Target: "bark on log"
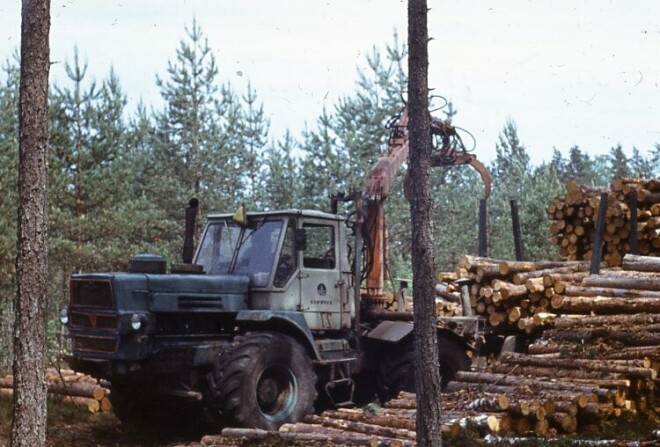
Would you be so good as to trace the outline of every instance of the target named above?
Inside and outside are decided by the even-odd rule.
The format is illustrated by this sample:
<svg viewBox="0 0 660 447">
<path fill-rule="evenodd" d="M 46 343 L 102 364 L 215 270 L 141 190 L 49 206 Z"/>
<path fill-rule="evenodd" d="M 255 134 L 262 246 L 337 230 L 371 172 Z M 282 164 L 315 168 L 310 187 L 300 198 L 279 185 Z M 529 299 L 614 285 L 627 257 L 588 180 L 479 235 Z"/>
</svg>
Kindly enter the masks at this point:
<svg viewBox="0 0 660 447">
<path fill-rule="evenodd" d="M 546 359 L 527 355 L 508 352 L 504 353 L 500 356 L 500 361 L 518 365 L 562 369 L 568 369 L 593 371 L 620 374 L 630 377 L 655 380 L 658 372 L 650 368 L 643 368 L 623 366 L 612 362 L 603 362 L 599 360 L 579 359 Z"/>
<path fill-rule="evenodd" d="M 504 261 L 499 263 L 499 271 L 502 276 L 509 276 L 518 273 L 536 271 L 545 269 L 565 267 L 572 267 L 567 265 L 569 263 L 565 261 L 539 261 L 535 262 L 527 261 Z"/>
<path fill-rule="evenodd" d="M 660 257 L 640 256 L 641 255 L 626 254 L 623 258 L 622 268 L 625 270 L 652 272 L 660 273 Z"/>
<path fill-rule="evenodd" d="M 507 300 L 514 297 L 522 297 L 528 295 L 528 290 L 524 284 L 514 284 L 503 281 L 493 281 L 493 289 L 499 292 L 503 300 Z"/>
<path fill-rule="evenodd" d="M 558 427 L 564 432 L 569 433 L 574 433 L 577 429 L 577 421 L 575 417 L 569 414 L 565 413 L 558 412 L 552 415 L 551 415 L 549 419 L 552 425 Z"/>
<path fill-rule="evenodd" d="M 284 424 L 278 433 L 258 429 L 228 428 L 223 429 L 222 436 L 212 435 L 205 435 L 201 441 L 202 445 L 225 445 L 226 439 L 236 438 L 251 441 L 260 441 L 279 438 L 285 441 L 299 443 L 318 442 L 349 446 L 366 445 L 383 447 L 396 446 L 413 446 L 414 442 L 382 438 L 351 432 L 343 432 L 339 430 L 331 430 L 323 427 L 304 424 Z"/>
<path fill-rule="evenodd" d="M 502 261 L 497 259 L 486 257 L 481 257 L 466 255 L 464 255 L 459 259 L 458 266 L 467 270 L 475 271 L 479 265 L 489 264 L 496 265 Z"/>
<path fill-rule="evenodd" d="M 71 383 L 51 382 L 47 383 L 49 393 L 92 398 L 99 400 L 108 394 L 108 390 L 96 384 L 90 383 L 81 383 L 75 382 Z M 13 388 L 13 377 L 9 376 L 0 379 L 0 388 Z"/>
<path fill-rule="evenodd" d="M 605 390 L 600 390 L 597 379 L 593 381 L 593 385 L 586 385 L 582 383 L 540 381 L 536 378 L 530 379 L 516 375 L 495 373 L 463 371 L 458 371 L 456 374 L 456 380 L 466 383 L 471 383 L 489 386 L 490 385 L 510 387 L 526 387 L 532 390 L 566 391 L 570 393 L 578 393 L 585 394 L 598 393 Z M 449 385 L 456 382 L 450 382 Z"/>
<path fill-rule="evenodd" d="M 308 415 L 302 420 L 307 423 L 320 425 L 325 427 L 378 436 L 399 439 L 416 440 L 416 432 L 411 430 L 402 429 L 360 422 L 356 422 L 343 419 L 336 419 L 329 417 L 313 415 Z"/>
<path fill-rule="evenodd" d="M 575 296 L 566 296 L 563 301 L 562 310 L 567 313 L 579 313 L 588 314 L 592 313 L 597 315 L 620 314 L 647 313 L 660 313 L 660 298 L 637 297 L 628 299 L 624 298 L 597 296 L 593 297 Z"/>
<path fill-rule="evenodd" d="M 643 331 L 613 331 L 606 328 L 598 328 L 596 329 L 586 329 L 578 330 L 574 329 L 570 331 L 550 329 L 544 333 L 544 337 L 550 338 L 556 341 L 563 341 L 575 343 L 589 343 L 599 339 L 610 341 L 617 341 L 628 346 L 656 346 L 660 345 L 660 334 L 656 333 L 647 333 Z"/>
<path fill-rule="evenodd" d="M 374 425 L 406 430 L 411 431 L 415 431 L 415 422 L 414 417 L 410 418 L 404 418 L 399 415 L 395 416 L 381 415 L 370 415 L 366 414 L 361 410 L 346 411 L 351 409 L 340 409 L 338 410 L 325 410 L 322 415 L 334 419 L 343 419 L 348 421 L 365 423 Z"/>
<path fill-rule="evenodd" d="M 623 315 L 591 316 L 574 315 L 576 316 L 564 316 L 555 320 L 554 325 L 555 328 L 573 328 L 594 325 L 604 326 L 619 325 L 648 325 L 660 323 L 660 314 L 656 314 L 640 313 L 641 314 Z"/>
<path fill-rule="evenodd" d="M 618 297 L 624 298 L 625 297 L 634 298 L 639 297 L 656 298 L 660 298 L 660 292 L 646 290 L 598 287 L 587 287 L 572 285 L 566 285 L 563 294 L 569 296 L 595 296 Z"/>
<path fill-rule="evenodd" d="M 622 378 L 621 373 L 614 373 L 604 372 L 594 373 L 593 371 L 537 366 L 525 366 L 513 364 L 498 363 L 490 367 L 494 373 L 507 374 L 515 374 L 523 376 L 532 376 L 544 380 L 556 380 L 561 379 L 562 381 L 581 380 L 594 380 L 601 379 L 607 382 L 614 380 L 618 380 Z M 550 361 L 555 359 L 546 359 Z"/>
<path fill-rule="evenodd" d="M 481 397 L 470 402 L 464 407 L 470 411 L 477 411 L 484 412 L 497 411 L 508 410 L 510 403 L 509 399 L 506 394 L 496 394 L 498 395 Z"/>
<path fill-rule="evenodd" d="M 611 352 L 602 354 L 603 359 L 633 359 L 646 357 L 654 361 L 660 361 L 660 345 L 655 346 L 638 346 L 616 349 Z"/>
<path fill-rule="evenodd" d="M 592 275 L 582 279 L 582 286 L 596 287 L 615 288 L 634 289 L 643 290 L 660 291 L 660 281 L 658 277 L 638 278 L 622 275 L 618 276 L 600 275 Z"/>
</svg>

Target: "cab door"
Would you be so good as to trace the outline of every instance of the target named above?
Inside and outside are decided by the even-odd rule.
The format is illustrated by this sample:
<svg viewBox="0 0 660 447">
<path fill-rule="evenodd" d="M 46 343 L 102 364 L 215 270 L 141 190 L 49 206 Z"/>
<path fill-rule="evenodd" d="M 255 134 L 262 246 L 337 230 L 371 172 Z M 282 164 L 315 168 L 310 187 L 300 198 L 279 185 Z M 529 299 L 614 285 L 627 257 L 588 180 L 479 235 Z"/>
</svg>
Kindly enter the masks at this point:
<svg viewBox="0 0 660 447">
<path fill-rule="evenodd" d="M 304 314 L 310 329 L 315 330 L 329 330 L 342 328 L 342 312 L 346 310 L 341 298 L 346 286 L 342 278 L 337 242 L 338 238 L 338 221 L 331 221 L 311 218 L 301 220 L 300 224 L 305 234 L 305 245 L 300 253 L 302 256 L 299 275 L 300 281 L 300 309 Z"/>
</svg>

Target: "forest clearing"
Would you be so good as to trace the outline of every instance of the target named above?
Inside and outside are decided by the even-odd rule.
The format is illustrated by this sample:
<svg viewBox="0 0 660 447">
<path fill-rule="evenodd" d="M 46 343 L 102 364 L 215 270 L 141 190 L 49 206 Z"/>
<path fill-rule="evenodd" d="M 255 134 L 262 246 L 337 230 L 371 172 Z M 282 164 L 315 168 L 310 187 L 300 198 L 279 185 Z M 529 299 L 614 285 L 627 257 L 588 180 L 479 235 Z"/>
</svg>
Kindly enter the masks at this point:
<svg viewBox="0 0 660 447">
<path fill-rule="evenodd" d="M 660 443 L 660 143 L 644 154 L 633 146 L 630 158 L 620 142 L 596 157 L 572 145 L 567 158 L 553 145 L 551 158 L 534 167 L 512 118 L 508 118 L 489 162 L 476 152 L 477 135 L 454 123 L 457 110 L 429 84 L 429 10 L 426 0 L 407 1 L 407 44 L 394 40 L 381 57 L 375 48 L 359 71 L 356 86 L 296 137 L 287 130 L 278 142 L 269 137 L 270 121 L 250 81 L 241 94 L 228 82 L 220 84 L 216 54 L 194 17 L 164 75 L 155 75 L 162 102 L 151 109 L 140 102 L 132 115 L 124 110 L 128 102 L 114 69 L 101 83 L 86 78 L 87 68 L 76 49 L 62 85 L 50 85 L 51 0 L 22 0 L 20 50 L 3 67 L 0 88 L 0 209 L 0 292 L 0 366 L 0 444 L 15 447 L 87 445 L 212 447 L 293 445 L 430 447 L 495 445 L 651 447 Z"/>
<path fill-rule="evenodd" d="M 472 308 L 484 316 L 493 330 L 509 335 L 525 335 L 531 342 L 523 349 L 524 353 L 509 352 L 474 360 L 471 371 L 458 372 L 441 397 L 444 436 L 449 446 L 488 445 L 588 445 L 587 440 L 611 441 L 597 445 L 628 446 L 651 446 L 660 443 L 658 429 L 660 410 L 657 394 L 660 366 L 660 262 L 657 257 L 623 255 L 621 267 L 604 268 L 596 275 L 587 275 L 584 262 L 570 261 L 557 263 L 509 261 L 463 256 L 453 272 L 438 273 L 438 314 L 447 309 L 444 304 L 451 296 L 454 281 L 460 277 L 469 278 Z M 361 408 L 340 408 L 305 417 L 302 422 L 285 424 L 275 431 L 256 429 L 226 428 L 219 434 L 200 435 L 195 429 L 188 433 L 126 429 L 112 414 L 109 384 L 70 370 L 50 370 L 48 374 L 51 407 L 72 406 L 69 410 L 51 410 L 58 417 L 72 418 L 65 431 L 56 424 L 50 428 L 49 445 L 85 444 L 86 440 L 95 439 L 90 445 L 181 445 L 198 446 L 287 445 L 415 445 L 415 395 L 404 392 L 382 405 L 374 402 Z M 0 395 L 11 396 L 12 377 L 0 378 Z"/>
</svg>

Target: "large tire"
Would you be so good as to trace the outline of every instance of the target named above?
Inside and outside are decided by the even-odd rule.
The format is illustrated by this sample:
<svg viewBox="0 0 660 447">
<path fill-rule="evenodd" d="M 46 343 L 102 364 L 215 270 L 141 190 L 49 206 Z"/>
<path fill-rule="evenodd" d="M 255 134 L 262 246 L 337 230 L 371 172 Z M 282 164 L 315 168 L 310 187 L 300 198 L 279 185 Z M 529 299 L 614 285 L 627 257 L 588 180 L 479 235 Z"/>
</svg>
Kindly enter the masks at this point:
<svg viewBox="0 0 660 447">
<path fill-rule="evenodd" d="M 410 340 L 395 350 L 389 350 L 379 365 L 378 378 L 379 396 L 383 402 L 394 398 L 402 391 L 415 392 L 414 341 Z M 439 359 L 441 378 L 441 386 L 443 390 L 450 381 L 454 380 L 457 372 L 470 369 L 470 359 L 460 347 L 448 340 L 441 338 L 438 341 Z"/>
<path fill-rule="evenodd" d="M 212 382 L 214 406 L 220 410 L 226 423 L 234 426 L 259 428 L 269 430 L 277 430 L 283 423 L 298 422 L 306 415 L 313 412 L 316 395 L 316 379 L 311 360 L 302 346 L 293 338 L 282 334 L 265 332 L 248 334 L 238 340 L 236 345 L 227 353 L 218 357 L 215 362 Z"/>
</svg>

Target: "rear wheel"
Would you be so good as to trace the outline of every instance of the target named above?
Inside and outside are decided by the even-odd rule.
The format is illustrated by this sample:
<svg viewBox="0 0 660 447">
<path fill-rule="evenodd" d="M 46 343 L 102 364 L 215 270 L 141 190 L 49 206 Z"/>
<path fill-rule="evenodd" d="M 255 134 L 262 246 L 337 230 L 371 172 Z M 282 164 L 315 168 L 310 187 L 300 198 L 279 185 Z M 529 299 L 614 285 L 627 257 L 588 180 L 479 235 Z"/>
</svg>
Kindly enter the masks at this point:
<svg viewBox="0 0 660 447">
<path fill-rule="evenodd" d="M 414 342 L 410 340 L 399 348 L 391 351 L 385 356 L 379 366 L 378 375 L 379 396 L 383 402 L 394 398 L 402 391 L 415 392 Z M 441 337 L 438 341 L 439 360 L 442 390 L 446 387 L 447 383 L 455 379 L 456 372 L 470 369 L 470 359 L 459 346 Z"/>
<path fill-rule="evenodd" d="M 215 363 L 212 382 L 214 403 L 230 425 L 276 430 L 281 424 L 300 421 L 304 416 L 313 412 L 313 406 L 317 395 L 316 388 L 316 376 L 313 370 L 311 360 L 301 345 L 291 337 L 276 333 L 252 333 L 241 338 L 236 346 L 226 354 L 218 357 Z"/>
</svg>

